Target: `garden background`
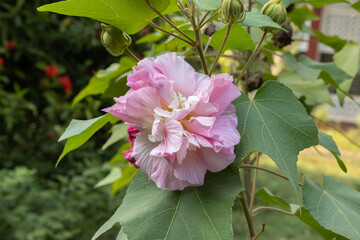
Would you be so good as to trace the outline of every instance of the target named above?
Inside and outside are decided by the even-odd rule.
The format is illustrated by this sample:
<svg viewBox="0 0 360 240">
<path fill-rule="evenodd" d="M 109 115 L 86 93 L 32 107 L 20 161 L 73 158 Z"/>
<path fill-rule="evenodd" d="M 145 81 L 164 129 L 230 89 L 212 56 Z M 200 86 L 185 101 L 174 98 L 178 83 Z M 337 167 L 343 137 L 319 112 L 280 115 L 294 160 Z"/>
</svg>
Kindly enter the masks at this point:
<svg viewBox="0 0 360 240">
<path fill-rule="evenodd" d="M 118 150 L 118 146 L 114 145 L 102 150 L 103 144 L 109 137 L 109 126 L 95 135 L 84 146 L 68 155 L 56 169 L 55 164 L 64 146 L 57 141 L 71 119 L 90 119 L 101 115 L 100 110 L 112 104 L 112 98 L 93 96 L 88 96 L 73 107 L 71 103 L 76 95 L 84 88 L 97 70 L 106 68 L 115 62 L 119 62 L 119 58 L 113 57 L 101 46 L 100 39 L 101 28 L 99 23 L 92 20 L 38 12 L 36 8 L 50 2 L 45 0 L 26 1 L 22 0 L 1 0 L 0 5 L 0 235 L 2 240 L 22 240 L 26 239 L 43 240 L 75 240 L 90 239 L 96 231 L 112 214 L 121 203 L 126 187 L 115 193 L 110 186 L 94 187 L 98 182 L 109 174 L 111 168 L 107 163 Z M 313 179 L 321 180 L 318 170 L 333 177 L 359 191 L 360 187 L 360 132 L 358 128 L 359 121 L 345 122 L 334 122 L 325 107 L 320 106 L 316 112 L 317 122 L 322 130 L 332 135 L 342 154 L 342 159 L 349 169 L 347 173 L 341 173 L 335 159 L 320 147 L 308 149 L 299 155 L 300 169 Z M 263 212 L 261 218 L 268 223 L 263 239 L 320 239 L 319 235 L 296 219 L 278 214 L 270 214 Z M 297 198 L 292 192 L 287 193 L 279 190 L 288 188 L 288 182 L 274 181 L 268 186 L 273 193 L 282 197 Z M 234 227 L 235 239 L 245 239 L 245 221 L 238 215 L 234 215 L 235 222 L 239 222 Z M 154 38 L 157 34 L 149 35 L 153 30 L 149 27 L 132 36 L 133 43 L 147 35 Z M 136 44 L 137 49 L 131 49 L 138 54 L 152 48 L 152 43 Z M 115 239 L 118 229 L 114 228 L 99 239 Z M 360 94 L 358 77 L 353 84 L 353 94 Z M 313 56 L 325 61 L 332 56 L 324 49 L 325 54 Z M 265 174 L 259 179 L 259 183 L 271 182 L 271 178 Z M 226 68 L 232 65 L 227 58 L 221 59 L 222 67 Z M 263 157 L 262 164 L 277 168 Z M 293 51 L 301 49 L 296 43 Z M 315 39 L 304 41 L 308 44 Z M 165 39 L 158 38 L 159 43 Z"/>
</svg>

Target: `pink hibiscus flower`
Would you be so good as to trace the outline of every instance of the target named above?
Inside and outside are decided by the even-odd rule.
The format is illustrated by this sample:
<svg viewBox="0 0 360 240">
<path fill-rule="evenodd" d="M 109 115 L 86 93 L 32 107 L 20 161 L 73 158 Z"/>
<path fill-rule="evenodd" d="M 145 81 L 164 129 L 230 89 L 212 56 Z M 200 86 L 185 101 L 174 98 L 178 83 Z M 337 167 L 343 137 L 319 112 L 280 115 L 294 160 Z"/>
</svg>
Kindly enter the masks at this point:
<svg viewBox="0 0 360 240">
<path fill-rule="evenodd" d="M 203 185 L 206 171 L 218 172 L 225 168 L 234 161 L 235 156 L 233 151 L 234 147 L 240 140 L 240 135 L 236 129 L 237 123 L 237 118 L 235 114 L 235 107 L 230 103 L 240 95 L 238 88 L 232 83 L 233 77 L 227 74 L 208 76 L 197 72 L 187 63 L 175 53 L 168 53 L 155 58 L 147 58 L 139 62 L 138 66 L 134 67 L 134 73 L 129 75 L 127 84 L 130 88 L 126 95 L 114 99 L 117 104 L 103 110 L 121 119 L 140 132 L 134 142 L 131 157 L 135 159 L 136 165 L 146 172 L 151 180 L 155 182 L 158 188 L 165 190 L 181 190 L 188 186 L 198 186 Z"/>
</svg>

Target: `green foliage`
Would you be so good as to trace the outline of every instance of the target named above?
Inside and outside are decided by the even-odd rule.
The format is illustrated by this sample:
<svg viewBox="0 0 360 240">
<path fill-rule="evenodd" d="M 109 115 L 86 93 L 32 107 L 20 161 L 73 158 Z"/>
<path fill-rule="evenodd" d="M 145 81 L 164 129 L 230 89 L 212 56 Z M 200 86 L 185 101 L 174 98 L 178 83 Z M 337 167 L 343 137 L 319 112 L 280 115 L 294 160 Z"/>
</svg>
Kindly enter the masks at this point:
<svg viewBox="0 0 360 240">
<path fill-rule="evenodd" d="M 85 240 L 90 239 L 97 227 L 98 222 L 104 221 L 120 202 L 124 193 L 120 194 L 113 198 L 110 198 L 106 189 L 93 190 L 93 186 L 105 172 L 105 169 L 91 162 L 92 167 L 86 166 L 82 167 L 82 173 L 78 174 L 73 171 L 67 176 L 57 176 L 57 182 L 49 182 L 45 184 L 41 184 L 39 177 L 35 170 L 31 170 L 27 168 L 19 166 L 12 170 L 8 170 L 4 169 L 0 170 L 0 223 L 0 232 L 2 240 L 22 240 L 27 239 L 46 240 L 50 239 L 55 240 Z M 117 233 L 109 232 L 107 237 L 115 239 Z"/>
<path fill-rule="evenodd" d="M 255 48 L 255 47 L 252 40 L 250 36 L 241 25 L 233 25 L 228 39 L 224 47 L 223 52 L 229 49 L 238 50 L 251 50 Z M 224 27 L 216 32 L 212 37 L 212 40 L 210 44 L 213 47 L 217 50 L 219 50 L 223 41 L 227 27 Z"/>
<path fill-rule="evenodd" d="M 300 196 L 298 187 L 297 160 L 297 156 L 300 151 L 308 147 L 318 144 L 318 132 L 316 126 L 313 121 L 307 114 L 306 110 L 291 91 L 282 84 L 272 81 L 268 81 L 258 90 L 254 98 L 250 99 L 244 94 L 234 101 L 238 118 L 238 130 L 242 138 L 236 150 L 237 159 L 240 159 L 249 153 L 254 151 L 264 153 L 270 156 L 278 166 L 288 177 L 300 200 Z M 237 161 L 236 165 L 240 164 Z"/>
<path fill-rule="evenodd" d="M 304 198 L 304 206 L 321 225 L 327 229 L 328 229 L 344 236 L 352 240 L 359 239 L 360 235 L 359 228 L 360 230 L 360 211 L 359 207 L 360 197 L 360 193 L 351 189 L 330 177 L 324 176 L 323 179 L 323 188 L 320 187 L 318 183 L 310 181 L 306 177 L 304 180 L 303 194 Z"/>
<path fill-rule="evenodd" d="M 200 10 L 215 10 L 219 9 L 221 1 L 222 0 L 196 0 L 194 1 L 197 6 Z"/>
<path fill-rule="evenodd" d="M 321 32 L 317 30 L 315 30 L 314 33 L 318 40 L 323 43 L 331 47 L 337 52 L 340 51 L 346 44 L 348 42 L 342 39 L 337 36 L 330 36 L 326 35 Z"/>
<path fill-rule="evenodd" d="M 149 20 L 155 17 L 156 15 L 146 4 L 145 0 L 134 0 L 130 1 L 126 0 L 112 0 L 105 2 L 98 0 L 68 0 L 46 5 L 37 9 L 40 11 L 47 11 L 74 16 L 87 17 L 109 24 L 120 29 L 129 34 L 134 34 L 146 26 Z M 170 3 L 170 0 L 154 0 L 150 2 L 158 11 L 162 12 L 166 10 Z"/>
<path fill-rule="evenodd" d="M 276 23 L 269 17 L 265 15 L 258 11 L 253 11 L 246 13 L 246 17 L 242 25 L 252 27 L 266 27 L 281 28 L 281 26 Z"/>
<path fill-rule="evenodd" d="M 101 128 L 108 122 L 114 123 L 119 120 L 110 114 L 106 114 L 102 116 L 94 119 L 85 121 L 83 120 L 73 120 L 67 128 L 64 133 L 59 140 L 60 141 L 67 139 L 64 149 L 61 155 L 58 160 L 56 165 L 58 165 L 62 158 L 68 153 L 73 150 L 78 148 L 84 144 L 91 136 Z"/>
<path fill-rule="evenodd" d="M 110 228 L 118 221 L 122 224 L 124 233 L 131 239 L 195 239 L 199 238 L 212 239 L 229 239 L 232 237 L 231 216 L 231 209 L 234 199 L 242 189 L 237 176 L 231 169 L 227 169 L 217 174 L 208 173 L 206 177 L 204 186 L 200 187 L 191 187 L 181 191 L 165 191 L 158 189 L 154 183 L 148 180 L 147 176 L 144 172 L 140 171 L 136 174 L 128 189 L 125 197 L 123 203 L 115 213 L 99 230 L 92 239 L 95 239 Z"/>
</svg>

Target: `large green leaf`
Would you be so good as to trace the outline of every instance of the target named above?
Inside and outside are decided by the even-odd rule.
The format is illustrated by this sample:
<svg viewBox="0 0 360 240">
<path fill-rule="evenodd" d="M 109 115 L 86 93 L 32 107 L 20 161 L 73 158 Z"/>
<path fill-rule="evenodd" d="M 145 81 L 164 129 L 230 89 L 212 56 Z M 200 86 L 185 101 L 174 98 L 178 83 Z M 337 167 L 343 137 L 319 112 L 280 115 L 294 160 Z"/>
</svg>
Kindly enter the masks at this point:
<svg viewBox="0 0 360 240">
<path fill-rule="evenodd" d="M 243 23 L 241 23 L 245 26 L 256 27 L 268 27 L 281 28 L 281 26 L 274 22 L 271 18 L 267 16 L 262 14 L 261 12 L 254 10 L 255 11 L 248 12 L 246 13 L 246 17 Z"/>
<path fill-rule="evenodd" d="M 334 49 L 335 52 L 337 52 L 341 50 L 345 45 L 347 42 L 347 41 L 342 39 L 337 36 L 330 36 L 326 35 L 321 32 L 317 30 L 314 30 L 313 32 L 319 41 L 329 46 Z"/>
<path fill-rule="evenodd" d="M 360 1 L 357 2 L 352 5 L 351 6 L 355 9 L 360 12 Z"/>
<path fill-rule="evenodd" d="M 314 7 L 316 8 L 320 8 L 324 6 L 329 4 L 340 3 L 350 3 L 349 1 L 345 0 L 304 0 L 300 1 L 296 1 L 302 3 L 306 3 L 310 4 Z"/>
<path fill-rule="evenodd" d="M 280 206 L 282 209 L 287 211 L 292 212 L 302 221 L 312 228 L 326 240 L 334 240 L 335 237 L 338 240 L 343 240 L 347 239 L 331 231 L 326 229 L 319 224 L 311 215 L 306 209 L 296 204 L 290 204 L 283 199 L 279 197 L 272 194 L 269 190 L 265 188 L 261 188 L 256 192 L 256 196 L 258 197 L 267 204 L 271 206 L 276 205 L 276 206 Z"/>
<path fill-rule="evenodd" d="M 130 34 L 136 33 L 148 24 L 148 21 L 157 16 L 148 6 L 145 0 L 105 0 L 107 1 L 99 0 L 67 0 L 45 5 L 39 8 L 38 11 L 48 11 L 66 15 L 85 17 L 91 18 L 114 26 Z M 152 5 L 159 11 L 162 12 L 166 10 L 173 1 L 167 0 L 151 0 Z"/>
<path fill-rule="evenodd" d="M 119 120 L 119 119 L 109 114 L 106 114 L 102 116 L 94 119 L 88 120 L 72 120 L 62 136 L 60 137 L 59 141 L 67 139 L 65 146 L 61 155 L 58 160 L 56 165 L 58 165 L 62 158 L 68 153 L 73 150 L 78 148 L 84 144 L 90 137 L 107 123 L 109 122 L 114 123 Z"/>
<path fill-rule="evenodd" d="M 354 77 L 355 77 L 359 70 L 360 52 L 360 45 L 355 42 L 348 42 L 342 49 L 333 56 L 334 61 L 337 66 L 348 74 L 350 77 L 340 84 L 341 90 L 342 88 L 345 92 L 346 91 L 350 90 Z M 341 106 L 342 105 L 344 101 L 345 94 L 342 92 L 337 91 L 338 96 L 340 101 Z"/>
<path fill-rule="evenodd" d="M 126 138 L 128 135 L 127 130 L 128 126 L 126 124 L 122 123 L 111 126 L 113 127 L 112 128 L 112 133 L 110 137 L 105 143 L 102 147 L 102 150 L 104 150 L 113 144 L 121 140 Z"/>
<path fill-rule="evenodd" d="M 122 57 L 119 64 L 114 64 L 110 65 L 107 69 L 103 70 L 99 70 L 90 80 L 88 84 L 74 99 L 72 103 L 72 107 L 76 106 L 75 105 L 86 97 L 92 95 L 103 94 L 115 83 L 119 82 L 120 86 L 117 86 L 117 89 L 119 89 L 118 94 L 123 94 L 129 89 L 126 85 L 126 76 L 123 77 L 122 74 L 129 70 L 135 65 L 134 61 L 127 57 Z"/>
<path fill-rule="evenodd" d="M 246 31 L 241 25 L 233 25 L 231 29 L 231 31 L 227 41 L 224 47 L 223 52 L 229 49 L 238 50 L 251 50 L 255 48 L 254 44 L 250 36 Z M 224 27 L 216 32 L 212 37 L 210 45 L 219 51 L 220 48 L 224 39 L 227 28 L 228 27 Z"/>
<path fill-rule="evenodd" d="M 304 180 L 303 192 L 304 200 L 304 206 L 311 214 L 323 227 L 348 238 L 352 240 L 356 240 L 360 239 L 360 193 L 351 189 L 339 182 L 329 177 L 325 176 L 323 178 L 323 187 L 322 189 L 318 183 L 308 180 L 306 177 Z"/>
<path fill-rule="evenodd" d="M 295 95 L 299 98 L 305 95 L 305 103 L 312 106 L 316 104 L 322 103 L 326 103 L 332 106 L 335 106 L 333 102 L 329 91 L 327 87 L 323 81 L 319 80 L 308 80 L 296 73 L 291 71 L 287 71 L 289 72 L 284 72 L 280 73 L 278 77 L 278 81 L 284 84 L 291 89 Z"/>
<path fill-rule="evenodd" d="M 301 201 L 298 186 L 297 161 L 297 156 L 302 149 L 318 144 L 318 131 L 316 126 L 311 117 L 308 116 L 306 110 L 289 88 L 280 83 L 272 81 L 267 81 L 257 92 L 254 98 L 250 99 L 244 94 L 234 101 L 239 122 L 238 126 L 238 130 L 241 136 L 241 141 L 237 148 L 237 159 L 240 159 L 252 151 L 268 154 L 278 166 L 289 178 L 290 182 L 295 190 L 300 201 Z"/>
<path fill-rule="evenodd" d="M 106 223 L 107 228 L 116 222 L 120 221 L 124 232 L 130 240 L 135 239 L 139 240 L 158 239 L 184 240 L 189 239 L 233 239 L 232 226 L 232 206 L 235 198 L 242 189 L 237 174 L 232 169 L 228 168 L 220 173 L 212 173 L 208 172 L 205 179 L 205 184 L 201 187 L 189 187 L 181 191 L 165 191 L 158 189 L 154 183 L 148 180 L 148 176 L 143 171 L 139 171 L 134 177 L 128 189 L 122 204 L 113 216 L 111 221 Z"/>
<path fill-rule="evenodd" d="M 222 0 L 194 0 L 195 3 L 197 7 L 201 10 L 215 10 L 219 9 L 221 1 Z"/>
</svg>

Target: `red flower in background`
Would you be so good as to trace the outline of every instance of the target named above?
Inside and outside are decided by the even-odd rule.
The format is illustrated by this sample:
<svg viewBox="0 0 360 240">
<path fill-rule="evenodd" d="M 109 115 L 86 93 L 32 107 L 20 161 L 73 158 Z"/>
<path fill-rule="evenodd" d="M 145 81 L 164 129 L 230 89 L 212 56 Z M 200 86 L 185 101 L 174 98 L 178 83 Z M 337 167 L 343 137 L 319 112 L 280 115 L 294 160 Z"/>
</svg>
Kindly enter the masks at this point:
<svg viewBox="0 0 360 240">
<path fill-rule="evenodd" d="M 140 32 L 141 35 L 145 35 L 149 33 L 151 31 L 149 29 L 145 27 L 146 28 L 143 28 Z"/>
<path fill-rule="evenodd" d="M 4 61 L 5 62 L 3 58 L 1 56 L 0 59 L 0 66 L 4 65 Z"/>
<path fill-rule="evenodd" d="M 46 76 L 51 77 L 56 77 L 59 73 L 59 72 L 58 68 L 54 65 L 47 65 L 45 68 L 45 72 Z"/>
<path fill-rule="evenodd" d="M 16 45 L 14 41 L 10 41 L 10 40 L 6 42 L 5 45 L 6 49 L 11 50 L 16 48 Z"/>
<path fill-rule="evenodd" d="M 67 93 L 71 93 L 73 89 L 72 88 L 72 84 L 71 80 L 69 76 L 60 76 L 58 79 L 58 80 L 63 87 L 64 92 Z"/>
</svg>

